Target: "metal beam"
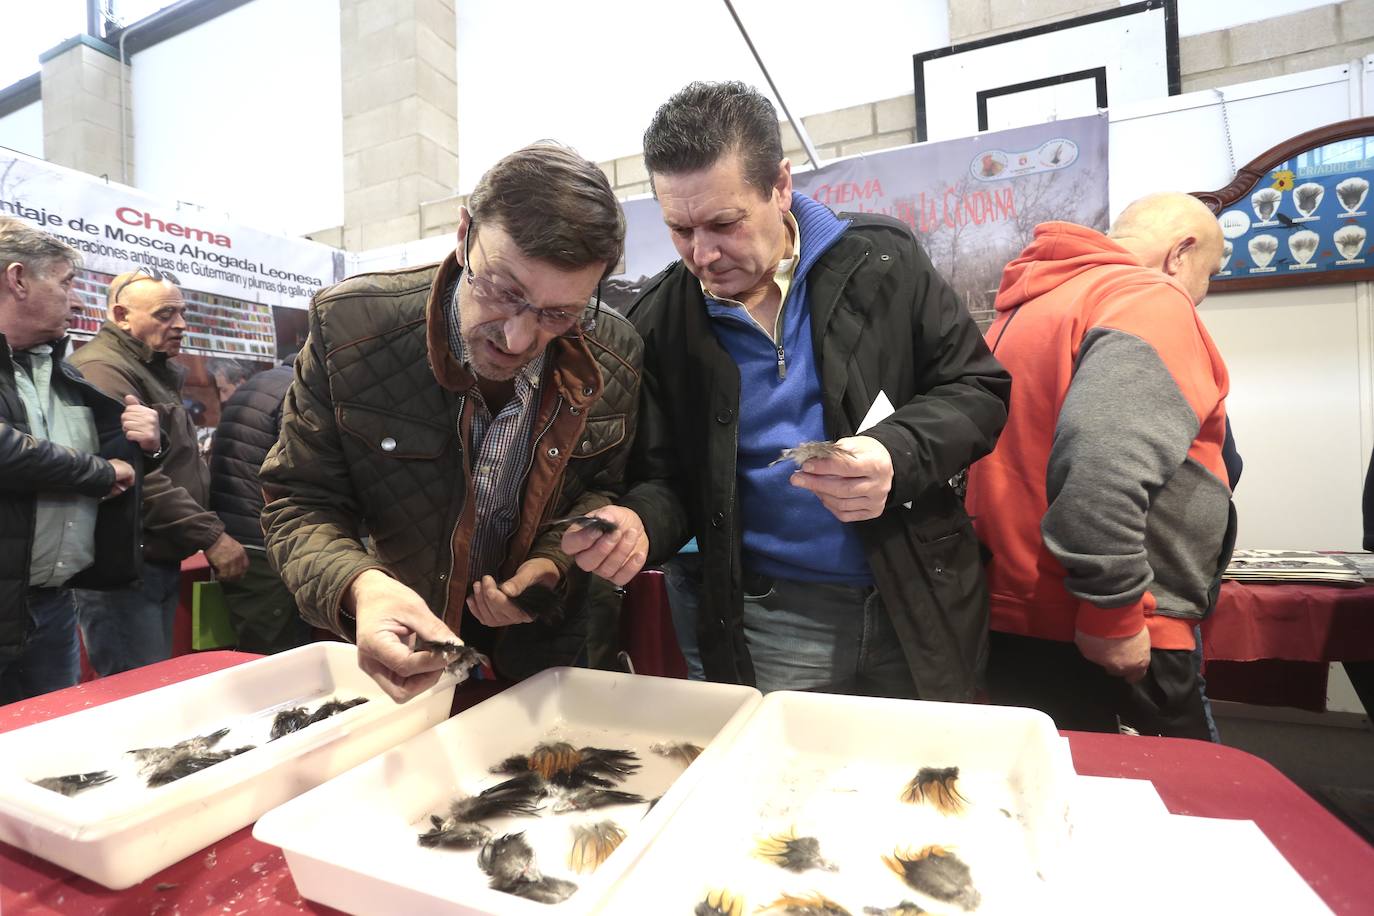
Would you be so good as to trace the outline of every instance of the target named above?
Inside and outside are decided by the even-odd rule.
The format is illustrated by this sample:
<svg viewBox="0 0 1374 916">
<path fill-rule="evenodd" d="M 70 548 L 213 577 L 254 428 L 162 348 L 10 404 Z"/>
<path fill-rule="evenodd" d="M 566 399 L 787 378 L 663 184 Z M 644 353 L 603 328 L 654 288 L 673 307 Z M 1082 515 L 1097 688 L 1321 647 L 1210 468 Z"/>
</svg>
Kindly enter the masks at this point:
<svg viewBox="0 0 1374 916">
<path fill-rule="evenodd" d="M 774 82 L 761 56 L 754 45 L 731 0 L 724 0 L 725 5 L 736 24 L 750 51 L 754 57 L 773 94 L 778 100 L 788 121 L 792 126 L 800 141 L 813 168 L 819 169 L 821 164 L 813 144 L 802 122 L 793 116 L 777 86 Z"/>
</svg>

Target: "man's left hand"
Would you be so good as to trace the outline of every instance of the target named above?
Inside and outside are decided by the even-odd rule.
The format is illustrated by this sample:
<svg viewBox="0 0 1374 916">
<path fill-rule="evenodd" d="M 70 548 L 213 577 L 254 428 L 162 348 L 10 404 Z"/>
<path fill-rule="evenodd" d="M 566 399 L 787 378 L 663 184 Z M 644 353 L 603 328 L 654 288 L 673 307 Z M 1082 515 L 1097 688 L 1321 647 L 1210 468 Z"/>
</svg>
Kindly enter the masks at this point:
<svg viewBox="0 0 1374 916">
<path fill-rule="evenodd" d="M 853 522 L 876 518 L 884 511 L 893 481 L 893 469 L 890 454 L 878 440 L 867 436 L 855 436 L 837 440 L 835 444 L 850 453 L 809 460 L 789 478 L 792 485 L 811 491 L 836 518 L 843 522 Z"/>
<path fill-rule="evenodd" d="M 137 444 L 143 452 L 151 454 L 158 452 L 161 444 L 158 414 L 153 408 L 145 406 L 135 395 L 124 395 L 124 409 L 121 416 L 121 420 L 126 439 Z"/>
<path fill-rule="evenodd" d="M 511 578 L 498 584 L 492 576 L 485 576 L 473 585 L 472 595 L 467 598 L 467 606 L 477 620 L 487 626 L 499 627 L 530 622 L 533 618 L 510 600 L 530 586 L 538 584 L 552 589 L 557 587 L 560 577 L 558 570 L 554 563 L 546 558 L 539 557 L 528 560 L 519 567 Z"/>
</svg>

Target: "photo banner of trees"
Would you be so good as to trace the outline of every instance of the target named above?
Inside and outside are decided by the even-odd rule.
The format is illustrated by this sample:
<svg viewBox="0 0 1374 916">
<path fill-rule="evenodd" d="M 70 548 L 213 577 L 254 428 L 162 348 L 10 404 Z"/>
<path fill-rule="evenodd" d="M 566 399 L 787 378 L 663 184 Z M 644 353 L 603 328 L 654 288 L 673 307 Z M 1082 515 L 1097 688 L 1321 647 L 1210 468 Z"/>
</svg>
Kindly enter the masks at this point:
<svg viewBox="0 0 1374 916">
<path fill-rule="evenodd" d="M 994 318 L 993 304 L 1004 267 L 1029 243 L 1036 225 L 1049 221 L 1068 221 L 1106 232 L 1109 217 L 1106 115 L 1095 115 L 942 142 L 908 146 L 840 160 L 814 171 L 794 172 L 794 188 L 840 213 L 875 213 L 892 217 L 910 226 L 930 258 L 982 328 Z M 603 291 L 608 304 L 622 311 L 632 302 L 645 281 L 677 258 L 655 200 L 627 201 L 626 270 Z"/>
</svg>

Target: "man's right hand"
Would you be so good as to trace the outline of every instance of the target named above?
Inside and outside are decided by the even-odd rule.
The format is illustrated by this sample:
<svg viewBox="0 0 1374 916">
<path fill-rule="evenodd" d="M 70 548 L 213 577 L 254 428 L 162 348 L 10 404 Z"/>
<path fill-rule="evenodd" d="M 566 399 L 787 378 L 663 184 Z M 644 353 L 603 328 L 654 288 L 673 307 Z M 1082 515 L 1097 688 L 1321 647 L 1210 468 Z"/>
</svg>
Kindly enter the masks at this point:
<svg viewBox="0 0 1374 916">
<path fill-rule="evenodd" d="M 120 459 L 108 459 L 115 472 L 115 479 L 110 490 L 104 498 L 109 499 L 121 495 L 135 484 L 135 471 L 131 465 Z"/>
<path fill-rule="evenodd" d="M 397 702 L 404 702 L 436 684 L 448 660 L 442 653 L 412 650 L 413 636 L 439 642 L 457 641 L 455 635 L 430 609 L 416 592 L 378 569 L 369 569 L 354 580 L 344 598 L 344 607 L 355 619 L 359 667 L 376 681 L 385 693 Z"/>
<path fill-rule="evenodd" d="M 242 577 L 248 569 L 248 558 L 244 548 L 224 531 L 213 544 L 204 551 L 217 579 L 224 581 L 233 581 Z"/>
<path fill-rule="evenodd" d="M 128 440 L 138 445 L 143 452 L 150 454 L 156 453 L 160 447 L 160 428 L 158 414 L 154 409 L 143 405 L 137 396 L 130 394 L 123 398 L 125 406 L 121 416 L 122 427 Z"/>
<path fill-rule="evenodd" d="M 1139 632 L 1131 636 L 1120 638 L 1095 637 L 1080 631 L 1075 632 L 1075 642 L 1081 654 L 1088 660 L 1104 668 L 1108 674 L 1122 678 L 1128 683 L 1134 684 L 1142 679 L 1148 671 L 1151 657 L 1151 641 L 1148 627 L 1143 627 Z"/>
<path fill-rule="evenodd" d="M 616 523 L 616 530 L 607 533 L 599 532 L 595 528 L 574 524 L 563 534 L 560 548 L 572 558 L 582 570 L 599 576 L 623 587 L 640 571 L 646 561 L 649 549 L 648 538 L 640 517 L 632 510 L 621 506 L 609 505 L 594 510 L 588 514 Z"/>
</svg>

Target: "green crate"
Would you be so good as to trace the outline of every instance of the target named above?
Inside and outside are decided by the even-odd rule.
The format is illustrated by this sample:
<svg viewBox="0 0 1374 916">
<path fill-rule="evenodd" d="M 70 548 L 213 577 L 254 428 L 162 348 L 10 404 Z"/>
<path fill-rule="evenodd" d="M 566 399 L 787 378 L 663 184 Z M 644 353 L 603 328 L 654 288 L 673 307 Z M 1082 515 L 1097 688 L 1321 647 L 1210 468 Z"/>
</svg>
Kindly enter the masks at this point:
<svg viewBox="0 0 1374 916">
<path fill-rule="evenodd" d="M 197 651 L 237 646 L 237 637 L 230 620 L 226 603 L 220 583 L 216 581 L 198 581 L 193 584 L 192 619 L 192 648 Z"/>
</svg>

